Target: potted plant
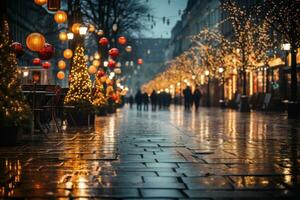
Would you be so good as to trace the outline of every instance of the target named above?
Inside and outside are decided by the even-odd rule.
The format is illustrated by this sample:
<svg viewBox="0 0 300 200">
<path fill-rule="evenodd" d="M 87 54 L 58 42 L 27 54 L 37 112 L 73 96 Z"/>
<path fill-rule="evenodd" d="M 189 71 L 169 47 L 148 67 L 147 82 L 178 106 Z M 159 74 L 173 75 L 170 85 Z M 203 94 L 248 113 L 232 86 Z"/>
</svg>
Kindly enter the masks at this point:
<svg viewBox="0 0 300 200">
<path fill-rule="evenodd" d="M 94 124 L 94 107 L 92 103 L 91 95 L 91 91 L 92 85 L 89 74 L 87 69 L 86 62 L 84 55 L 84 48 L 80 45 L 76 47 L 74 57 L 72 62 L 72 66 L 69 79 L 69 89 L 66 96 L 64 100 L 65 107 L 69 108 L 65 112 L 68 122 L 69 126 L 73 125 L 78 126 L 89 126 Z"/>
</svg>

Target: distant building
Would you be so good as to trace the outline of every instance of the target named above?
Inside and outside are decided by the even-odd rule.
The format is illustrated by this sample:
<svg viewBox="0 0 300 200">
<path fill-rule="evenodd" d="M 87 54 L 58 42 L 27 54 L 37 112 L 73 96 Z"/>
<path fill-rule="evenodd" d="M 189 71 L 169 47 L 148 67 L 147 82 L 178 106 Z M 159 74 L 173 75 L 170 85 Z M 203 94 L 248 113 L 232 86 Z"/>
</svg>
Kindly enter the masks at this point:
<svg viewBox="0 0 300 200">
<path fill-rule="evenodd" d="M 125 63 L 128 62 L 124 67 L 125 69 L 123 70 L 127 79 L 126 83 L 129 88 L 131 88 L 133 93 L 138 89 L 139 89 L 142 83 L 146 82 L 150 80 L 159 72 L 163 71 L 166 58 L 165 57 L 165 53 L 169 39 L 153 38 L 142 38 L 140 39 L 133 39 L 131 40 L 133 48 L 132 54 L 128 54 L 130 55 L 124 60 Z M 142 58 L 144 63 L 140 67 L 137 63 L 137 58 Z"/>
</svg>

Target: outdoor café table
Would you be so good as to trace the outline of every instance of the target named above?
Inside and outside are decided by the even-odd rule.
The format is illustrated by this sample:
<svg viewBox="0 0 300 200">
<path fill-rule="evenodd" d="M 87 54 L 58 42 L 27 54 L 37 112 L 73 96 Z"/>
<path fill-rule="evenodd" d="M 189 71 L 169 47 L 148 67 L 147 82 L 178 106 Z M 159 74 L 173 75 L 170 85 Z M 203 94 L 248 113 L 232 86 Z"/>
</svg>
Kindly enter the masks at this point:
<svg viewBox="0 0 300 200">
<path fill-rule="evenodd" d="M 33 124 L 34 126 L 33 131 L 36 132 L 46 133 L 40 118 L 40 112 L 42 112 L 44 110 L 41 104 L 42 103 L 41 101 L 45 98 L 47 94 L 52 94 L 53 92 L 46 91 L 42 90 L 43 91 L 35 90 L 23 90 L 23 94 L 27 97 L 27 100 L 32 100 L 31 104 L 30 102 L 31 109 L 33 112 Z"/>
</svg>

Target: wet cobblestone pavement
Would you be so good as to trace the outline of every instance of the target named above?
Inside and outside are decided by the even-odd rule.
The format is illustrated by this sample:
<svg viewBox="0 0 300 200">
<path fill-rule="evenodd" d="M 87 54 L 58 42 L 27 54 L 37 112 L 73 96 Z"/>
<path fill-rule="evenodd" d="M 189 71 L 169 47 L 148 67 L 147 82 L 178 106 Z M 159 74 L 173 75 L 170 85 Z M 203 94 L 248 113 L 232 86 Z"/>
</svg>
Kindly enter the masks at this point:
<svg viewBox="0 0 300 200">
<path fill-rule="evenodd" d="M 199 113 L 185 112 L 180 108 L 171 107 L 170 111 L 148 112 L 140 112 L 125 108 L 112 116 L 97 118 L 95 130 L 78 130 L 66 133 L 50 133 L 47 138 L 43 136 L 37 136 L 31 142 L 15 147 L 0 147 L 0 194 L 2 198 L 58 199 L 189 199 L 300 199 L 300 154 L 300 121 L 288 121 L 284 115 L 255 113 L 247 114 L 239 113 L 231 110 L 209 109 L 201 108 Z"/>
</svg>

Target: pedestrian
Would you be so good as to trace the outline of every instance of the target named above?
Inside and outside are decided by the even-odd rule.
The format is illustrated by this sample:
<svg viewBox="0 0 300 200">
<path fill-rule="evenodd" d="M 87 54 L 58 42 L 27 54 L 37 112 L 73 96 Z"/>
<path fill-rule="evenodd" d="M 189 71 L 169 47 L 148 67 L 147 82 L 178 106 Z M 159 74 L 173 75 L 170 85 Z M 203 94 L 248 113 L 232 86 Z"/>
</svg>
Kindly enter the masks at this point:
<svg viewBox="0 0 300 200">
<path fill-rule="evenodd" d="M 152 111 L 155 111 L 156 110 L 157 102 L 157 94 L 155 90 L 153 90 L 150 96 L 151 102 Z"/>
<path fill-rule="evenodd" d="M 148 94 L 146 93 L 147 92 L 143 93 L 143 99 L 144 109 L 145 111 L 148 110 L 149 98 Z"/>
<path fill-rule="evenodd" d="M 200 99 L 201 101 L 202 94 L 198 87 L 198 86 L 197 84 L 195 90 L 193 94 L 193 99 L 195 106 L 196 111 L 198 110 L 200 103 Z"/>
<path fill-rule="evenodd" d="M 142 110 L 143 95 L 142 94 L 140 90 L 139 89 L 135 96 L 135 102 L 137 105 L 137 110 Z"/>
<path fill-rule="evenodd" d="M 130 95 L 128 100 L 130 105 L 131 110 L 132 109 L 134 101 L 133 95 Z"/>
<path fill-rule="evenodd" d="M 192 99 L 192 92 L 189 86 L 187 86 L 183 91 L 184 98 L 184 102 L 185 108 L 186 110 L 190 110 Z"/>
</svg>

